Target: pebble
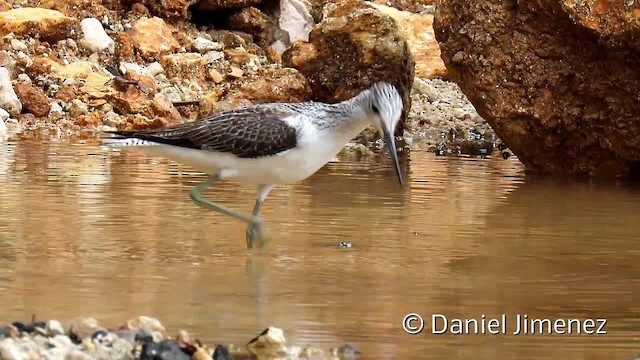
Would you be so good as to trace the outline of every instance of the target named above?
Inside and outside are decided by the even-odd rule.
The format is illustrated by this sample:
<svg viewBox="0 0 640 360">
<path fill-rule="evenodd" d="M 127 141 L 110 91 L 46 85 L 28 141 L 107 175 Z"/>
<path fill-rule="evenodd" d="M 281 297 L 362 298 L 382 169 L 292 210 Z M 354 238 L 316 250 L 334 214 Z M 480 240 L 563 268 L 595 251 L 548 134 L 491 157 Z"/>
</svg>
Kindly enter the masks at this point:
<svg viewBox="0 0 640 360">
<path fill-rule="evenodd" d="M 14 339 L 10 338 L 6 338 L 0 342 L 0 359 L 7 360 L 22 360 L 27 358 L 20 350 L 16 344 Z"/>
<path fill-rule="evenodd" d="M 0 67 L 0 107 L 6 111 L 13 116 L 16 116 L 20 114 L 22 110 L 22 105 L 14 89 L 10 79 L 9 72 L 5 67 Z"/>
<path fill-rule="evenodd" d="M 20 74 L 17 76 L 17 80 L 22 83 L 29 84 L 29 85 L 32 84 L 32 80 L 31 79 L 28 75 L 23 73 L 24 74 Z"/>
<path fill-rule="evenodd" d="M 12 39 L 11 42 L 11 46 L 13 50 L 18 51 L 27 51 L 28 49 L 28 48 L 27 44 L 22 41 L 16 39 Z"/>
<path fill-rule="evenodd" d="M 148 343 L 144 345 L 140 356 L 140 360 L 155 360 L 159 359 L 166 360 L 190 360 L 190 356 L 189 356 L 182 351 L 174 341 L 168 340 L 164 340 L 157 343 Z"/>
<path fill-rule="evenodd" d="M 164 72 L 165 71 L 161 64 L 158 62 L 154 62 L 148 65 L 147 65 L 145 69 L 144 70 L 145 75 L 149 76 L 150 77 L 154 77 Z"/>
<path fill-rule="evenodd" d="M 203 57 L 206 65 L 211 64 L 219 60 L 224 58 L 224 53 L 220 51 L 211 51 L 206 53 Z"/>
<path fill-rule="evenodd" d="M 68 109 L 69 115 L 70 117 L 75 118 L 88 113 L 88 107 L 85 103 L 78 99 L 74 99 L 70 102 L 69 111 Z"/>
<path fill-rule="evenodd" d="M 93 52 L 101 52 L 107 50 L 111 54 L 113 54 L 115 49 L 115 42 L 108 36 L 99 20 L 94 18 L 85 18 L 80 22 L 80 26 L 82 34 L 82 38 L 79 43 L 84 48 Z"/>
<path fill-rule="evenodd" d="M 193 41 L 192 46 L 192 48 L 197 51 L 201 53 L 205 53 L 214 50 L 222 50 L 223 48 L 221 44 L 220 43 L 209 40 L 202 37 L 198 37 Z"/>
<path fill-rule="evenodd" d="M 0 126 L 1 128 L 4 124 L 4 121 L 6 121 L 10 118 L 10 114 L 5 110 L 0 108 L 0 121 L 2 121 L 2 125 L 1 123 Z"/>
</svg>

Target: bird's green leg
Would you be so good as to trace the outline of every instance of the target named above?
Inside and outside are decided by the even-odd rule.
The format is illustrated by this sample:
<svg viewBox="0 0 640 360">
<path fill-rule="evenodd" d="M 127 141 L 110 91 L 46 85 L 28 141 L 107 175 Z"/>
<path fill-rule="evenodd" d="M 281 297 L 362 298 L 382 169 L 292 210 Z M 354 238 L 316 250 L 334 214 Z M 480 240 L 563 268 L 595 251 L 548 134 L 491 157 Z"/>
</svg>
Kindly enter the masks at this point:
<svg viewBox="0 0 640 360">
<path fill-rule="evenodd" d="M 248 223 L 250 228 L 254 229 L 255 235 L 260 241 L 264 241 L 263 221 L 255 215 L 248 216 L 223 206 L 215 202 L 204 199 L 202 194 L 205 189 L 220 179 L 219 175 L 214 175 L 201 184 L 192 189 L 191 194 L 190 192 L 191 199 L 199 205 L 239 219 Z M 248 247 L 253 247 L 249 243 L 247 243 Z"/>
<path fill-rule="evenodd" d="M 274 188 L 275 184 L 265 184 L 258 187 L 257 198 L 252 214 L 253 217 L 258 218 L 259 213 L 267 195 Z M 246 231 L 246 240 L 248 248 L 259 247 L 263 247 L 265 244 L 264 237 L 255 237 L 256 230 L 254 225 L 249 224 Z"/>
<path fill-rule="evenodd" d="M 246 231 L 246 237 L 247 247 L 249 248 L 253 248 L 254 246 L 254 241 L 256 240 L 254 237 L 254 226 L 250 223 Z M 262 206 L 263 202 L 259 197 L 256 201 L 252 214 L 252 216 L 257 217 L 259 213 Z M 263 240 L 260 244 L 256 244 L 260 247 L 264 246 Z"/>
</svg>

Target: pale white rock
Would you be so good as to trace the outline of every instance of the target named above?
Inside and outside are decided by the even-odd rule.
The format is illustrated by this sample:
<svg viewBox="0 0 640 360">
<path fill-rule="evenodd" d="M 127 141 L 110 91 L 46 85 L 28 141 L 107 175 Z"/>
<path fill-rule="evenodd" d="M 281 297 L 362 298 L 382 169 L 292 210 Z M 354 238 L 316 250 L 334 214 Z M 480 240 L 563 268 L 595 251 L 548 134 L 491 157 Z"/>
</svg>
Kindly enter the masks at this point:
<svg viewBox="0 0 640 360">
<path fill-rule="evenodd" d="M 63 80 L 63 85 L 70 86 L 72 86 L 76 84 L 76 80 L 75 79 L 70 77 Z"/>
<path fill-rule="evenodd" d="M 224 58 L 224 53 L 220 51 L 211 51 L 206 53 L 203 57 L 205 62 L 205 64 L 210 64 Z"/>
<path fill-rule="evenodd" d="M 49 116 L 54 116 L 52 117 L 64 115 L 63 114 L 63 109 L 61 105 L 57 102 L 51 102 L 50 105 L 50 109 Z"/>
<path fill-rule="evenodd" d="M 59 321 L 55 320 L 51 320 L 47 322 L 46 327 L 47 335 L 49 336 L 64 335 L 65 331 L 63 326 Z M 61 113 L 62 109 L 58 103 L 56 102 L 55 102 L 51 104 L 52 110 L 54 105 L 54 104 L 60 108 Z"/>
<path fill-rule="evenodd" d="M 33 60 L 25 53 L 21 51 L 17 53 L 17 57 L 26 64 L 26 67 L 28 67 L 32 65 L 33 64 Z"/>
<path fill-rule="evenodd" d="M 280 28 L 289 34 L 289 41 L 292 43 L 298 40 L 309 41 L 309 34 L 315 24 L 313 18 L 310 13 L 311 6 L 308 0 L 281 0 L 280 2 L 278 23 Z"/>
<path fill-rule="evenodd" d="M 29 84 L 33 83 L 32 82 L 32 81 L 28 75 L 23 73 L 24 74 L 20 74 L 17 76 L 17 80 L 22 83 Z"/>
<path fill-rule="evenodd" d="M 9 113 L 3 109 L 0 108 L 0 122 L 2 122 L 4 124 L 5 121 L 9 120 L 10 116 L 11 117 Z"/>
<path fill-rule="evenodd" d="M 162 66 L 159 62 L 153 62 L 145 67 L 144 72 L 144 74 L 150 77 L 155 77 L 155 76 L 164 72 L 164 68 Z"/>
<path fill-rule="evenodd" d="M 88 107 L 85 103 L 78 99 L 74 99 L 70 101 L 69 111 L 69 115 L 72 117 L 76 117 L 87 114 L 88 112 Z"/>
<path fill-rule="evenodd" d="M 22 41 L 16 39 L 12 39 L 11 42 L 11 46 L 13 50 L 18 51 L 26 51 L 28 50 L 28 46 Z"/>
<path fill-rule="evenodd" d="M 11 83 L 9 72 L 6 68 L 0 66 L 0 108 L 4 109 L 10 114 L 14 116 L 18 116 L 22 110 L 22 105 Z"/>
<path fill-rule="evenodd" d="M 19 348 L 15 342 L 13 338 L 4 338 L 0 343 L 0 359 L 7 360 L 19 360 L 28 359 L 25 353 L 21 352 Z"/>
<path fill-rule="evenodd" d="M 204 53 L 215 50 L 222 50 L 223 48 L 221 44 L 220 43 L 209 40 L 202 37 L 198 37 L 193 41 L 192 46 L 192 48 L 197 51 L 201 53 Z"/>
<path fill-rule="evenodd" d="M 115 42 L 108 36 L 99 20 L 94 18 L 85 18 L 80 22 L 80 26 L 82 34 L 81 40 L 79 40 L 79 44 L 83 47 L 93 52 L 101 52 L 106 50 L 113 55 L 115 48 Z"/>
<path fill-rule="evenodd" d="M 132 71 L 137 73 L 141 75 L 145 75 L 145 69 L 138 64 L 137 63 L 121 62 L 119 68 L 122 74 L 126 74 L 128 71 Z"/>
</svg>

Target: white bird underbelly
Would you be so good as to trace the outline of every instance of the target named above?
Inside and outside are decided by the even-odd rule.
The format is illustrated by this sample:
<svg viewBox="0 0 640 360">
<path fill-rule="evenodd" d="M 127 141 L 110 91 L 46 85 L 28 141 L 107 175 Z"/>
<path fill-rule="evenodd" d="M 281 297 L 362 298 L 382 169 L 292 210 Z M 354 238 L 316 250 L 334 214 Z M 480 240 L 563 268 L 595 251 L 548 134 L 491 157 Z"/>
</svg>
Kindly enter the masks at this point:
<svg viewBox="0 0 640 360">
<path fill-rule="evenodd" d="M 232 154 L 202 150 L 163 144 L 125 147 L 125 149 L 138 151 L 149 155 L 165 157 L 182 164 L 190 166 L 199 171 L 211 174 L 219 174 L 222 178 L 237 179 L 248 184 L 291 184 L 305 179 L 317 171 L 335 156 L 345 144 L 327 144 L 323 146 L 319 143 L 315 142 L 294 148 L 275 155 L 257 158 L 239 158 Z"/>
</svg>

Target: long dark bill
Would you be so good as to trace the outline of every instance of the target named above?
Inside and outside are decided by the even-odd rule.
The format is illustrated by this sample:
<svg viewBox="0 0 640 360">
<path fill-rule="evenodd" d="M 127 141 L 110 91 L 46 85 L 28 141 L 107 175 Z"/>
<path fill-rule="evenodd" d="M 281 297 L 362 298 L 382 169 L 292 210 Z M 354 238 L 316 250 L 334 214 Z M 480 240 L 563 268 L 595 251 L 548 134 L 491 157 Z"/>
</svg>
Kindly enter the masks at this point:
<svg viewBox="0 0 640 360">
<path fill-rule="evenodd" d="M 401 172 L 397 155 L 395 143 L 395 139 L 392 133 L 387 130 L 384 130 L 384 137 L 390 153 L 399 182 L 401 187 L 404 187 L 404 183 Z"/>
</svg>

